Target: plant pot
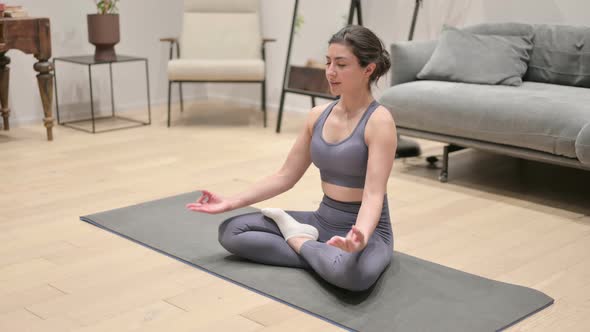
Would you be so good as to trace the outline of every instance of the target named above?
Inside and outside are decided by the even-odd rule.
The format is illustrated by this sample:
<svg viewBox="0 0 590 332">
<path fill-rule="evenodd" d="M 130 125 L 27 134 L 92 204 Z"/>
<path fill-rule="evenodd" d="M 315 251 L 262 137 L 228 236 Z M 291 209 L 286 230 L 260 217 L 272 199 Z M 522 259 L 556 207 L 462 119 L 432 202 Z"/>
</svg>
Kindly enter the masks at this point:
<svg viewBox="0 0 590 332">
<path fill-rule="evenodd" d="M 116 59 L 116 55 L 114 47 L 120 40 L 119 18 L 119 14 L 87 14 L 88 34 L 88 39 L 91 44 L 95 45 L 95 52 L 94 57 L 96 61 L 111 61 Z"/>
</svg>

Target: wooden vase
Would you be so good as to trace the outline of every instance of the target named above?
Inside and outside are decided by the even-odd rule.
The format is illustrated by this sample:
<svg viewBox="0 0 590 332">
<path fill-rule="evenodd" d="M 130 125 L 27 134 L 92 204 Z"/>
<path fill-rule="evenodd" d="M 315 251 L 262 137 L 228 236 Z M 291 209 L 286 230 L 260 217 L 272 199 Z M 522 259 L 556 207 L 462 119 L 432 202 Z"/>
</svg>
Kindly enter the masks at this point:
<svg viewBox="0 0 590 332">
<path fill-rule="evenodd" d="M 88 34 L 88 41 L 95 46 L 95 52 L 94 57 L 96 61 L 111 61 L 116 59 L 116 55 L 114 47 L 120 40 L 119 15 L 117 14 L 87 14 Z"/>
</svg>

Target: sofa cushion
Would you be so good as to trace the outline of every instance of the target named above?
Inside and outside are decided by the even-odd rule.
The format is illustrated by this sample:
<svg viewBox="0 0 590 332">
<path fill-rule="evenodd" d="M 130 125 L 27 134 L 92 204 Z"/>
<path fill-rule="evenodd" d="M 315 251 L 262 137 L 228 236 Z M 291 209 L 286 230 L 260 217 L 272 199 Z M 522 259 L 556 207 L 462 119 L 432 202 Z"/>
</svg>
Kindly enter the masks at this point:
<svg viewBox="0 0 590 332">
<path fill-rule="evenodd" d="M 168 80 L 189 81 L 260 81 L 264 80 L 265 74 L 264 61 L 257 59 L 229 60 L 211 60 L 205 59 L 201 60 L 193 59 L 173 59 L 168 62 Z"/>
<path fill-rule="evenodd" d="M 531 82 L 525 82 L 519 87 L 481 85 L 473 84 L 436 81 L 416 81 L 393 86 L 386 90 L 380 99 L 381 103 L 391 111 L 398 126 L 436 133 L 521 147 L 568 157 L 576 158 L 576 139 L 583 127 L 590 122 L 590 89 Z"/>
<path fill-rule="evenodd" d="M 575 150 L 578 158 L 581 162 L 587 165 L 590 165 L 590 123 L 587 123 L 582 129 L 578 135 L 575 146 Z"/>
<path fill-rule="evenodd" d="M 437 45 L 437 40 L 431 40 L 429 41 L 405 41 L 395 42 L 391 44 L 390 52 L 391 58 L 391 85 L 396 85 L 416 80 L 417 75 L 431 57 Z"/>
<path fill-rule="evenodd" d="M 428 62 L 417 75 L 418 79 L 438 80 L 485 84 L 498 84 L 518 86 L 522 83 L 522 77 L 527 70 L 527 63 L 529 59 L 529 53 L 532 48 L 532 35 L 528 36 L 479 35 L 449 27 L 445 27 L 432 56 Z"/>
<path fill-rule="evenodd" d="M 536 25 L 535 29 L 534 44 L 528 69 L 525 79 L 531 81 L 559 84 L 583 87 L 590 87 L 590 27 L 559 26 L 551 25 Z"/>
<path fill-rule="evenodd" d="M 532 25 L 523 23 L 507 22 L 503 23 L 486 23 L 478 24 L 462 28 L 463 31 L 465 31 L 481 35 L 491 35 L 514 36 L 529 36 L 534 34 L 534 29 Z"/>
</svg>

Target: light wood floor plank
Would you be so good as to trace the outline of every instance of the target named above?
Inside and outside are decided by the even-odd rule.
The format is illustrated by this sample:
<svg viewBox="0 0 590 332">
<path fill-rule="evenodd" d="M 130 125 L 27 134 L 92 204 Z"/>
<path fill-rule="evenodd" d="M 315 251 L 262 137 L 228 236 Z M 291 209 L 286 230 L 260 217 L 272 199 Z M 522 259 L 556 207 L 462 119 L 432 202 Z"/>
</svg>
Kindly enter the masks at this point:
<svg viewBox="0 0 590 332">
<path fill-rule="evenodd" d="M 305 114 L 286 113 L 282 134 L 274 134 L 275 113 L 269 112 L 269 128 L 261 128 L 262 114 L 257 110 L 215 101 L 187 103 L 183 115 L 175 108 L 172 127 L 167 129 L 165 107 L 154 107 L 152 126 L 92 135 L 59 126 L 54 128 L 55 140 L 47 143 L 43 127 L 37 124 L 0 132 L 2 183 L 0 192 L 0 331 L 340 331 L 331 324 L 269 299 L 80 221 L 80 216 L 200 189 L 208 189 L 227 195 L 238 192 L 280 168 L 304 121 Z M 395 161 L 388 186 L 388 196 L 397 250 L 471 273 L 539 289 L 556 298 L 555 304 L 512 327 L 508 331 L 586 331 L 590 323 L 590 258 L 590 208 L 588 204 L 590 173 L 469 150 L 451 154 L 449 184 L 437 180 L 439 169 L 427 168 L 423 157 Z M 260 207 L 275 206 L 290 210 L 314 210 L 322 199 L 317 168 L 311 167 L 298 184 L 289 192 L 256 205 Z M 424 156 L 441 154 L 442 144 L 419 139 Z"/>
<path fill-rule="evenodd" d="M 70 331 L 81 326 L 80 324 L 62 317 L 48 319 L 44 320 L 24 309 L 20 309 L 9 313 L 0 314 L 0 331 L 38 332 L 59 332 Z"/>
</svg>

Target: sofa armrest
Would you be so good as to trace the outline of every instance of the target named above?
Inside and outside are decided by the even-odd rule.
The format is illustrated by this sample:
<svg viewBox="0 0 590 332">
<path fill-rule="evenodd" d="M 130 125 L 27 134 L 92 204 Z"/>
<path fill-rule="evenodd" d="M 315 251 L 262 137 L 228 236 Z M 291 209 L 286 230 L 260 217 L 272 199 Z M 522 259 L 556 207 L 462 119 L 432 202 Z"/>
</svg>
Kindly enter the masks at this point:
<svg viewBox="0 0 590 332">
<path fill-rule="evenodd" d="M 430 41 L 412 41 L 396 42 L 391 45 L 391 57 L 392 61 L 391 68 L 392 77 L 391 82 L 391 86 L 416 80 L 416 76 L 428 61 L 432 55 L 437 44 L 436 40 Z"/>
<path fill-rule="evenodd" d="M 575 151 L 579 161 L 585 165 L 590 165 L 590 123 L 587 123 L 582 129 L 579 133 L 576 139 L 575 144 Z"/>
</svg>

